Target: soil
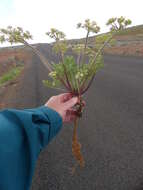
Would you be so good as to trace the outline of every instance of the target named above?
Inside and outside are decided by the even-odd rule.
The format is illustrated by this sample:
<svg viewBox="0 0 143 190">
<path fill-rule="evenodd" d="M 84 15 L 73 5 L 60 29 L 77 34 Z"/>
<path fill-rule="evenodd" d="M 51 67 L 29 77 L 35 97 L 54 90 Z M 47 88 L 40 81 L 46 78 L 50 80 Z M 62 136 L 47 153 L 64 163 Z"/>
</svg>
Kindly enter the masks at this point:
<svg viewBox="0 0 143 190">
<path fill-rule="evenodd" d="M 108 54 L 117 55 L 122 55 L 137 56 L 143 56 L 143 43 L 139 44 L 133 44 L 118 46 L 112 47 L 110 48 L 106 48 L 104 52 Z"/>
<path fill-rule="evenodd" d="M 15 106 L 14 100 L 16 97 L 17 92 L 21 85 L 21 83 L 23 80 L 23 78 L 29 66 L 29 62 L 32 58 L 33 55 L 26 51 L 22 49 L 18 50 L 5 49 L 0 51 L 0 76 L 4 74 L 14 67 L 16 64 L 21 62 L 24 63 L 24 68 L 20 75 L 16 79 L 9 82 L 5 86 L 0 88 L 0 109 L 6 108 L 10 108 Z"/>
<path fill-rule="evenodd" d="M 24 49 L 11 49 L 3 48 L 5 49 L 1 49 L 0 54 L 0 76 L 1 76 L 7 72 L 12 68 L 15 66 L 16 66 L 16 64 L 21 62 L 23 63 L 27 62 L 30 58 L 31 56 L 29 52 Z"/>
<path fill-rule="evenodd" d="M 17 95 L 17 91 L 18 91 L 21 85 L 21 80 L 22 82 L 26 71 L 28 68 L 28 64 L 25 64 L 25 66 L 23 70 L 20 75 L 21 76 L 16 77 L 18 78 L 14 80 L 9 83 L 5 86 L 0 89 L 0 109 L 9 108 L 11 108 L 15 106 L 14 99 L 15 99 Z"/>
</svg>

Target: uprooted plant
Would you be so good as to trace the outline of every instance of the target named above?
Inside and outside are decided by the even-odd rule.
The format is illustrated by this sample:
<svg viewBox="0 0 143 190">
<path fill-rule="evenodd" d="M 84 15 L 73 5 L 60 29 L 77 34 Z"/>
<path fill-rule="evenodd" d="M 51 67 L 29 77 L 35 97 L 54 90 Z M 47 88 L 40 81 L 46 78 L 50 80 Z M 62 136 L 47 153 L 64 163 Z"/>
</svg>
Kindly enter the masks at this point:
<svg viewBox="0 0 143 190">
<path fill-rule="evenodd" d="M 109 19 L 106 25 L 111 27 L 109 33 L 100 35 L 95 35 L 95 43 L 92 45 L 88 43 L 91 34 L 97 34 L 100 30 L 100 28 L 95 21 L 91 21 L 88 19 L 83 23 L 79 23 L 76 28 L 82 28 L 86 30 L 86 37 L 83 43 L 75 45 L 69 44 L 65 38 L 65 34 L 57 29 L 53 28 L 49 32 L 45 33 L 51 38 L 55 40 L 53 44 L 53 50 L 59 55 L 60 59 L 58 63 L 53 63 L 49 64 L 46 58 L 42 55 L 40 51 L 39 51 L 27 42 L 27 40 L 32 38 L 31 34 L 28 31 L 24 32 L 22 28 L 18 27 L 17 28 L 7 27 L 7 29 L 1 29 L 0 32 L 1 33 L 0 40 L 2 42 L 7 41 L 11 43 L 21 43 L 31 48 L 40 58 L 49 71 L 49 79 L 44 81 L 43 81 L 46 86 L 52 88 L 63 90 L 63 89 L 68 92 L 72 93 L 73 96 L 78 96 L 79 102 L 75 107 L 78 116 L 74 123 L 73 135 L 72 142 L 72 151 L 73 155 L 78 162 L 77 162 L 82 168 L 85 163 L 83 157 L 81 153 L 81 146 L 78 141 L 77 132 L 77 128 L 79 119 L 82 115 L 83 107 L 84 107 L 83 102 L 83 94 L 88 90 L 92 83 L 98 70 L 103 66 L 103 50 L 106 45 L 112 43 L 112 38 L 113 40 L 114 35 L 121 31 L 131 24 L 131 20 L 122 17 L 118 18 L 113 18 Z M 72 49 L 73 54 L 68 56 L 68 49 Z"/>
<path fill-rule="evenodd" d="M 77 119 L 74 122 L 73 136 L 72 143 L 72 152 L 75 158 L 78 162 L 81 168 L 85 163 L 83 157 L 81 153 L 81 146 L 78 141 L 77 134 L 77 127 L 79 118 L 82 116 L 83 104 L 83 94 L 88 90 L 92 83 L 97 72 L 103 65 L 103 50 L 106 45 L 113 42 L 113 36 L 122 30 L 126 28 L 131 22 L 130 20 L 126 20 L 123 16 L 119 18 L 112 18 L 108 20 L 107 25 L 111 25 L 111 31 L 107 34 L 95 36 L 95 45 L 93 46 L 88 44 L 90 34 L 97 34 L 100 30 L 100 28 L 95 21 L 91 21 L 88 19 L 83 23 L 79 23 L 76 28 L 82 28 L 86 30 L 86 37 L 84 43 L 76 45 L 71 45 L 73 52 L 77 54 L 77 56 L 67 55 L 68 45 L 68 41 L 65 40 L 65 34 L 57 29 L 52 28 L 50 32 L 47 33 L 47 35 L 55 40 L 53 47 L 54 50 L 59 54 L 61 59 L 58 63 L 52 63 L 53 71 L 49 73 L 50 79 L 43 82 L 49 87 L 56 88 L 60 88 L 62 85 L 69 92 L 70 92 L 74 95 L 79 97 L 79 103 L 76 108 L 78 115 Z M 73 170 L 75 172 L 75 166 Z"/>
</svg>

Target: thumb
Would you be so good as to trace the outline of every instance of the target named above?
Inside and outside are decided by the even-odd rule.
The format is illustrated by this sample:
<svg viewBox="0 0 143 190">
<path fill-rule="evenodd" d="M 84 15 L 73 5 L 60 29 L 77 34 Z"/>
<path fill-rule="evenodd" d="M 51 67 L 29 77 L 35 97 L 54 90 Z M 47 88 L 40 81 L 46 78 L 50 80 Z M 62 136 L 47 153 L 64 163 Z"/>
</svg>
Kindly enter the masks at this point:
<svg viewBox="0 0 143 190">
<path fill-rule="evenodd" d="M 73 107 L 78 101 L 78 98 L 76 97 L 74 97 L 64 103 L 64 107 L 67 109 L 69 109 Z"/>
</svg>

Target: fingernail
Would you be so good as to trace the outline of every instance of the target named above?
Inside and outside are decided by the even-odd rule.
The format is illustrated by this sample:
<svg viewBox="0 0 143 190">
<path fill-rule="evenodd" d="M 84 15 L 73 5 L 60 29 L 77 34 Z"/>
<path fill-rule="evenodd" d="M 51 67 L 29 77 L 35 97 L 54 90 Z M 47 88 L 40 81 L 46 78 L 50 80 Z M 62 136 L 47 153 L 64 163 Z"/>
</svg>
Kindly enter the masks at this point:
<svg viewBox="0 0 143 190">
<path fill-rule="evenodd" d="M 74 97 L 73 100 L 74 103 L 77 103 L 78 99 L 77 97 Z"/>
</svg>

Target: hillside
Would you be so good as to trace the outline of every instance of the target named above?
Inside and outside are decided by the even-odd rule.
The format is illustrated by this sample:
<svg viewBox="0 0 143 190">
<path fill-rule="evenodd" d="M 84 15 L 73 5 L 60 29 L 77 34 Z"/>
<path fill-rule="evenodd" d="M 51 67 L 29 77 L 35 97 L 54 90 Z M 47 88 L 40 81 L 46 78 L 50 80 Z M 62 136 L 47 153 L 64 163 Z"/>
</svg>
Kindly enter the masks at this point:
<svg viewBox="0 0 143 190">
<path fill-rule="evenodd" d="M 132 55 L 139 56 L 143 56 L 143 25 L 139 25 L 137 26 L 129 27 L 121 32 L 120 35 L 116 35 L 115 37 L 116 43 L 109 48 L 109 47 L 105 49 L 105 53 L 112 54 Z M 2 65 L 3 59 L 7 59 L 7 63 L 9 59 L 10 60 L 14 59 L 14 56 L 17 56 L 23 59 L 26 59 L 25 55 L 26 50 L 28 50 L 27 48 L 23 48 L 23 46 L 16 46 L 14 47 L 0 48 L 0 65 Z M 39 44 L 34 44 L 32 45 L 38 48 L 45 56 L 49 55 L 52 57 L 53 57 L 52 46 L 52 42 L 51 44 L 47 43 L 37 43 Z M 71 44 L 80 44 L 84 43 L 85 38 L 80 38 L 82 39 L 74 39 L 68 40 L 68 43 Z M 88 45 L 95 45 L 95 37 L 97 36 L 91 36 L 93 37 L 89 37 Z M 24 52 L 23 56 L 22 53 L 22 52 Z"/>
<path fill-rule="evenodd" d="M 31 56 L 26 50 L 22 48 L 23 49 L 19 48 L 1 48 L 0 51 L 0 76 L 4 75 L 7 72 L 14 67 L 21 63 L 26 63 Z"/>
<path fill-rule="evenodd" d="M 105 49 L 105 53 L 112 54 L 126 55 L 143 56 L 143 25 L 140 25 L 136 26 L 130 27 L 124 30 L 118 35 L 115 36 L 116 43 L 111 47 Z M 68 41 L 70 45 L 71 44 L 80 44 L 84 43 L 85 38 L 80 38 L 82 39 L 73 39 Z M 97 36 L 93 36 L 89 38 L 88 44 L 90 45 L 94 45 L 95 43 L 95 37 Z"/>
</svg>

